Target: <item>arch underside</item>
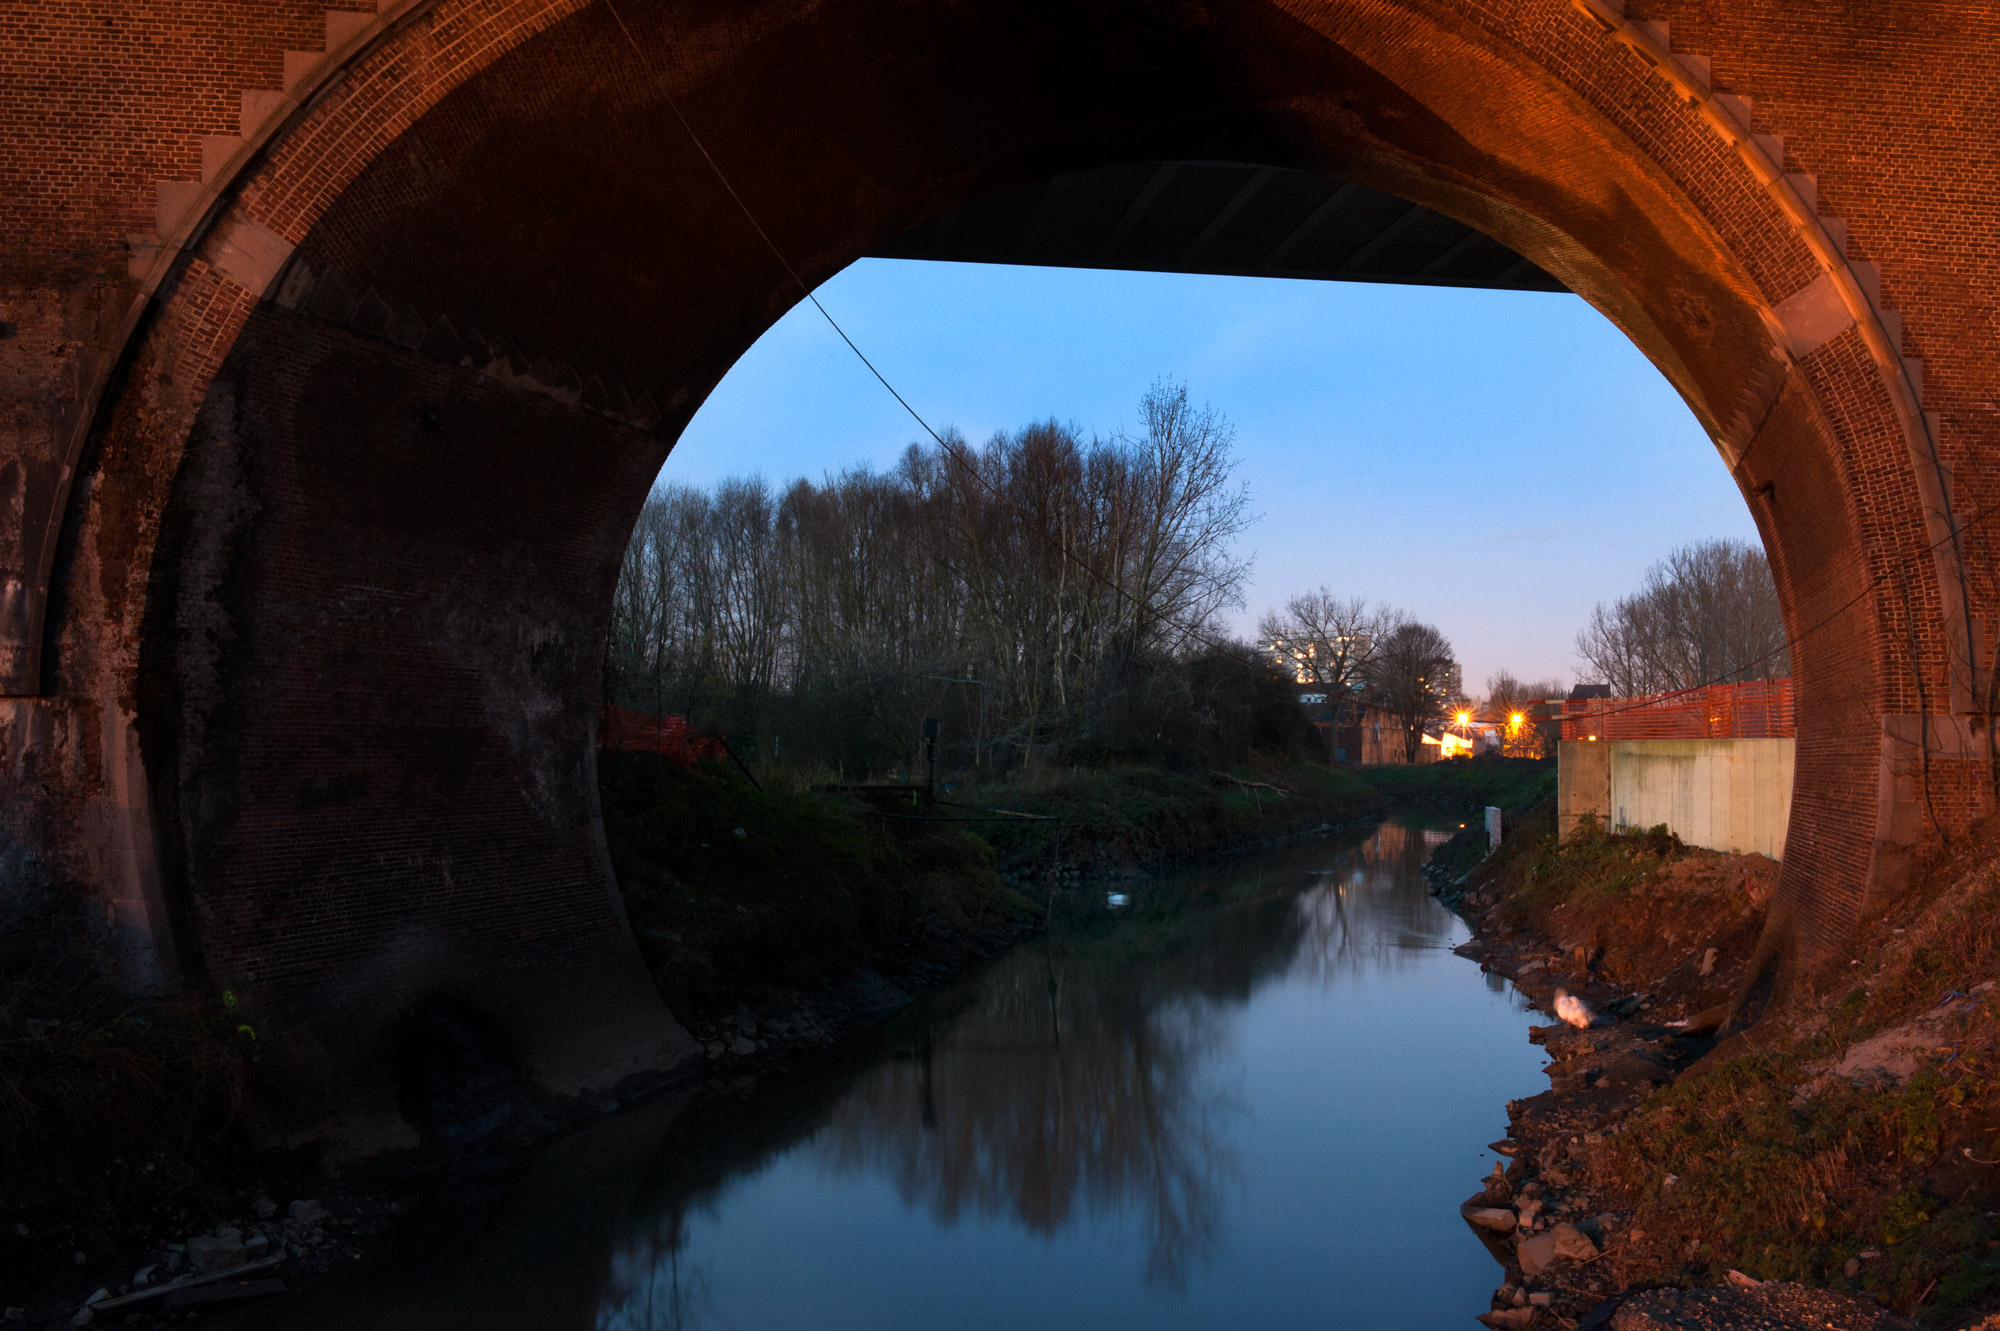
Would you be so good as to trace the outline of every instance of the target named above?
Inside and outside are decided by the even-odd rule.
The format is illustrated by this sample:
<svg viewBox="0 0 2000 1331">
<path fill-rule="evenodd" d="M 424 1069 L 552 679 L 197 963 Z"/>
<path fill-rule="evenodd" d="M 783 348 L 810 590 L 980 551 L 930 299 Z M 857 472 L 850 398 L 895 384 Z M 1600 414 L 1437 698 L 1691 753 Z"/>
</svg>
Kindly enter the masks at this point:
<svg viewBox="0 0 2000 1331">
<path fill-rule="evenodd" d="M 1859 325 L 1793 303 L 1826 277 L 1768 190 L 1632 52 L 1576 7 L 1534 6 L 1504 21 L 1439 4 L 1041 5 L 620 5 L 631 42 L 608 10 L 446 0 L 385 36 L 247 173 L 162 290 L 98 430 L 51 613 L 54 744 L 103 777 L 92 817 L 127 828 L 101 874 L 137 933 L 176 937 L 184 964 L 227 980 L 324 1042 L 335 1060 L 380 1068 L 399 1010 L 436 992 L 495 1011 L 548 1085 L 592 1085 L 689 1050 L 651 990 L 618 909 L 595 809 L 591 735 L 606 611 L 623 541 L 671 440 L 733 361 L 801 295 L 677 122 L 666 87 L 791 267 L 814 284 L 867 252 L 939 243 L 940 223 L 1006 197 L 1035 200 L 1004 256 L 1013 261 L 1063 235 L 1047 181 L 1161 178 L 1161 163 L 1207 164 L 1252 196 L 1145 266 L 1208 263 L 1263 196 L 1305 180 L 1327 197 L 1405 200 L 1401 235 L 1439 237 L 1429 258 L 1358 240 L 1323 266 L 1404 263 L 1406 277 L 1567 286 L 1627 331 L 1683 394 L 1731 467 L 1770 550 L 1794 643 L 1801 740 L 1783 886 L 1807 952 L 1836 950 L 1931 830 L 1907 781 L 1924 749 L 1927 805 L 1960 822 L 1984 803 L 1983 741 L 1956 711 L 1948 611 L 1903 430 Z M 1105 231 L 1089 261 L 1121 259 Z M 1505 268 L 1449 267 L 1506 254 Z"/>
</svg>

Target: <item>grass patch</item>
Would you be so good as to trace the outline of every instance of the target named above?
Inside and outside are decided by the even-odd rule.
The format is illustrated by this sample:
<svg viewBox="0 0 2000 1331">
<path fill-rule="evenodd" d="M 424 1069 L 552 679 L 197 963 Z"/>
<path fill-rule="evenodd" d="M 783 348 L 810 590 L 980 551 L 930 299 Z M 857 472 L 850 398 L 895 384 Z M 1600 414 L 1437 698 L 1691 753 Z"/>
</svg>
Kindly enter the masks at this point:
<svg viewBox="0 0 2000 1331">
<path fill-rule="evenodd" d="M 1216 854 L 1252 840 L 1309 830 L 1322 823 L 1347 821 L 1379 809 L 1380 797 L 1348 771 L 1312 762 L 1274 768 L 1243 765 L 1226 774 L 1138 765 L 1068 773 L 1034 782 L 998 783 L 960 793 L 960 802 L 1061 819 L 1061 858 L 1065 869 L 1103 870 L 1137 866 L 1156 867 Z M 993 847 L 1002 870 L 1011 874 L 1043 873 L 1049 864 L 1054 833 L 1045 823 L 978 824 L 979 835 Z"/>
<path fill-rule="evenodd" d="M 1665 826 L 1616 833 L 1606 830 L 1592 814 L 1582 816 L 1569 839 L 1559 843 L 1554 833 L 1516 842 L 1514 862 L 1507 867 L 1514 880 L 1499 909 L 1502 920 L 1510 925 L 1538 922 L 1560 906 L 1613 903 L 1656 876 L 1663 868 L 1690 855 L 1689 849 Z"/>
<path fill-rule="evenodd" d="M 1478 757 L 1411 765 L 1372 765 L 1353 769 L 1360 780 L 1386 798 L 1460 810 L 1487 807 L 1515 808 L 1533 804 L 1555 792 L 1556 769 L 1554 763 L 1536 759 L 1504 758 L 1487 753 Z"/>
<path fill-rule="evenodd" d="M 1605 1156 L 1608 1179 L 1642 1201 L 1638 1223 L 1690 1257 L 1688 1275 L 1715 1280 L 1733 1266 L 1757 1277 L 1852 1289 L 1903 1311 L 1942 1315 L 2000 1293 L 2000 1255 L 1986 1245 L 2000 1239 L 2000 1224 L 1979 1205 L 1942 1196 L 1928 1176 L 1992 1085 L 1988 1072 L 1970 1067 L 1934 1066 L 1920 1071 L 1899 1088 L 1870 1089 L 1835 1080 L 1801 1096 L 1809 1063 L 1798 1051 L 1743 1055 L 1658 1092 L 1634 1113 Z"/>
</svg>

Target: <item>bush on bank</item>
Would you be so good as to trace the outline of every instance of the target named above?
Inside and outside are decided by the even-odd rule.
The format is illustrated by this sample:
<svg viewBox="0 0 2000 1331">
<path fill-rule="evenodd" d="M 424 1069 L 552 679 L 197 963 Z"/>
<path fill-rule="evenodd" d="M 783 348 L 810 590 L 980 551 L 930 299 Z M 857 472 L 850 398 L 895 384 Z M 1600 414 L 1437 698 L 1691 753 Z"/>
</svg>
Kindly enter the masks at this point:
<svg viewBox="0 0 2000 1331">
<path fill-rule="evenodd" d="M 958 825 L 884 820 L 859 802 L 836 795 L 758 791 L 723 766 L 704 764 L 687 771 L 653 755 L 606 750 L 598 758 L 608 845 L 634 931 L 669 1007 L 688 1020 L 711 1017 L 757 990 L 778 987 L 808 989 L 861 967 L 881 968 L 927 946 L 984 948 L 1012 932 L 1032 908 L 998 879 L 989 847 Z"/>
<path fill-rule="evenodd" d="M 1507 758 L 1491 753 L 1472 757 L 1412 765 L 1394 764 L 1361 766 L 1353 770 L 1360 780 L 1387 798 L 1456 810 L 1469 810 L 1491 806 L 1509 808 L 1531 804 L 1554 792 L 1556 769 L 1552 761 L 1527 758 Z"/>
<path fill-rule="evenodd" d="M 1219 853 L 1250 843 L 1309 832 L 1322 824 L 1347 822 L 1379 812 L 1382 799 L 1349 771 L 1306 761 L 1271 767 L 1245 763 L 1226 771 L 1137 765 L 1067 772 L 1041 778 L 974 788 L 952 797 L 963 805 L 1007 810 L 1060 821 L 1060 861 L 1064 871 L 1100 872 L 1160 867 Z M 1001 870 L 1011 876 L 1043 876 L 1055 860 L 1058 833 L 1046 822 L 976 823 L 980 836 L 994 848 Z"/>
<path fill-rule="evenodd" d="M 86 903 L 58 887 L 21 893 L 0 925 L 0 1216 L 9 1248 L 19 1255 L 58 1245 L 63 1259 L 137 1223 L 169 1222 L 278 1167 L 264 1147 L 273 1120 L 290 1122 L 305 1106 L 296 1072 L 282 1048 L 260 1049 L 255 1026 L 217 997 L 182 988 L 140 997 L 125 992 L 99 968 L 106 949 L 94 944 Z"/>
</svg>

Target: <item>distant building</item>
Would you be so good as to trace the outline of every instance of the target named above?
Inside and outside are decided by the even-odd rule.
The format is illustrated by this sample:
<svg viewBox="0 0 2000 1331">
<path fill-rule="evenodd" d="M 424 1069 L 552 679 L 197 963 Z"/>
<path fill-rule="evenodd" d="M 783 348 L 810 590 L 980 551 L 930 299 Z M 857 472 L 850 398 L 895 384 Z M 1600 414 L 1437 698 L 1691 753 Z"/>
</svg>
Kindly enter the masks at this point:
<svg viewBox="0 0 2000 1331">
<path fill-rule="evenodd" d="M 1339 717 L 1328 703 L 1327 693 L 1303 690 L 1297 697 L 1334 763 L 1364 765 L 1401 764 L 1405 761 L 1401 730 L 1391 719 L 1357 698 L 1339 707 Z M 1436 737 L 1427 735 L 1419 747 L 1417 763 L 1433 762 L 1440 756 Z"/>
<path fill-rule="evenodd" d="M 1321 736 L 1332 762 L 1344 764 L 1401 764 L 1405 762 L 1401 728 L 1366 702 L 1356 683 L 1341 699 L 1330 689 L 1319 687 L 1345 652 L 1349 659 L 1365 658 L 1372 648 L 1372 639 L 1365 634 L 1333 639 L 1274 639 L 1260 644 L 1257 650 L 1301 687 L 1295 699 Z M 1419 744 L 1416 763 L 1436 762 L 1444 748 L 1443 733 L 1435 725 Z M 1454 661 L 1448 668 L 1437 692 L 1448 701 L 1463 698 L 1462 667 Z M 1484 746 L 1461 735 L 1449 747 L 1467 752 L 1482 751 Z"/>
<path fill-rule="evenodd" d="M 1299 684 L 1323 683 L 1326 673 L 1345 655 L 1349 660 L 1364 659 L 1372 648 L 1372 640 L 1366 633 L 1332 639 L 1298 639 L 1276 638 L 1259 645 L 1259 651 Z"/>
</svg>

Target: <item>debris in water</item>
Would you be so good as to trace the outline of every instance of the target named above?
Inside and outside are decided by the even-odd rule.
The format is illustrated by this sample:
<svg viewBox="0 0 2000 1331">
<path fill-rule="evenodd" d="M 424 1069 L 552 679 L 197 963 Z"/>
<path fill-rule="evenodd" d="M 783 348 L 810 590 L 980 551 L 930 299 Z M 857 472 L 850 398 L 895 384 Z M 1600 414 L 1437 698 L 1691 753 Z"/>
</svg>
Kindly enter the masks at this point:
<svg viewBox="0 0 2000 1331">
<path fill-rule="evenodd" d="M 1128 894 L 1120 892 L 1109 892 L 1107 896 L 1107 906 L 1114 909 L 1126 906 L 1129 902 Z"/>
</svg>

